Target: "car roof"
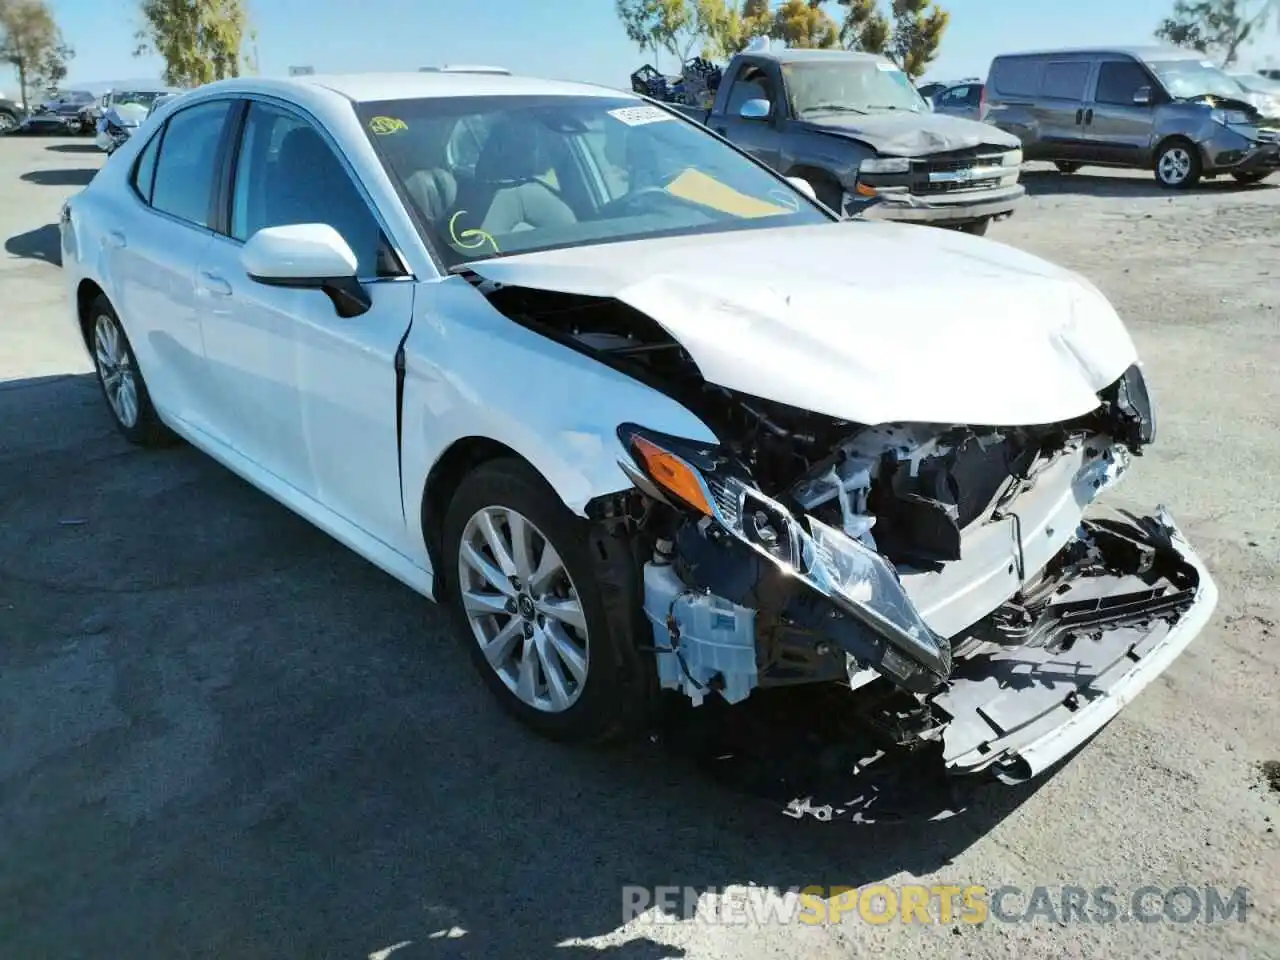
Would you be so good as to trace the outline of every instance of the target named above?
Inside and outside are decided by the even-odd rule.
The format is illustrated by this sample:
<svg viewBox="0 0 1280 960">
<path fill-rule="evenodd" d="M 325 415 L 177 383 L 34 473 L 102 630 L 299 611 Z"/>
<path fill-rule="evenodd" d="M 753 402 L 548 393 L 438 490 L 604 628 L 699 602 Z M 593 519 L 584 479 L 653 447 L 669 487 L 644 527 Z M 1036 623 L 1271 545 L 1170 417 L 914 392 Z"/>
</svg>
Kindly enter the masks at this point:
<svg viewBox="0 0 1280 960">
<path fill-rule="evenodd" d="M 848 61 L 881 62 L 887 59 L 881 55 L 857 51 L 834 49 L 787 48 L 778 50 L 744 50 L 741 55 L 776 61 L 780 63 L 821 62 Z"/>
<path fill-rule="evenodd" d="M 284 94 L 320 90 L 335 93 L 355 103 L 380 101 L 463 96 L 596 96 L 639 100 L 633 93 L 600 85 L 499 74 L 438 71 L 412 71 L 414 72 L 311 75 L 273 79 L 242 78 L 210 84 L 200 89 L 222 88 L 230 91 Z"/>
<path fill-rule="evenodd" d="M 1047 49 L 1001 54 L 997 56 L 996 60 L 1019 57 L 1046 57 L 1070 55 L 1126 55 L 1138 60 L 1204 60 L 1206 55 L 1198 51 L 1153 45 L 1138 46 L 1090 47 Z"/>
</svg>

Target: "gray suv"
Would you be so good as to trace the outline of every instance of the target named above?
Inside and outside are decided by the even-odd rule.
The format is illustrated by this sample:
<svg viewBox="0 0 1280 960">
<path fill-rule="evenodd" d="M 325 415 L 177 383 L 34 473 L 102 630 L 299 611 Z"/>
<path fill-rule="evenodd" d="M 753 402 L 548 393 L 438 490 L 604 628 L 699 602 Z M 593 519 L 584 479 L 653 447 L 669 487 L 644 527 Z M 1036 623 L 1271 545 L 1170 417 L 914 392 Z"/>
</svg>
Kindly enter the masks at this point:
<svg viewBox="0 0 1280 960">
<path fill-rule="evenodd" d="M 1205 177 L 1229 174 L 1244 183 L 1257 183 L 1280 168 L 1280 131 L 1262 126 L 1260 113 L 1246 99 L 1238 83 L 1198 52 L 1156 47 L 1061 50 L 998 56 L 992 64 L 985 89 L 984 120 L 1022 139 L 1025 160 L 1053 161 L 1063 173 L 1073 173 L 1085 164 L 1152 169 L 1160 185 L 1172 189 L 1186 189 Z"/>
</svg>

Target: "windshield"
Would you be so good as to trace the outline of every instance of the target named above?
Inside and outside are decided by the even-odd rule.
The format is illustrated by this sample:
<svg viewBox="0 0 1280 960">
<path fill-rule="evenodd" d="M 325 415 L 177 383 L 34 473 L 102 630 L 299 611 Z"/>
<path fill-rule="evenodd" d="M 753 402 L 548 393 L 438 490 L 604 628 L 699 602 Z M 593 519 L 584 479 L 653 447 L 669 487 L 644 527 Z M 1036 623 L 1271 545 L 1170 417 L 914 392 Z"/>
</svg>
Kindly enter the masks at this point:
<svg viewBox="0 0 1280 960">
<path fill-rule="evenodd" d="M 1233 74 L 1232 76 L 1242 87 L 1251 92 L 1269 94 L 1280 94 L 1280 81 L 1270 79 L 1260 76 L 1248 74 Z"/>
<path fill-rule="evenodd" d="M 887 61 L 839 60 L 820 63 L 789 63 L 782 66 L 794 115 L 800 117 L 832 113 L 864 114 L 896 110 L 928 113 L 928 107 L 905 73 Z"/>
<path fill-rule="evenodd" d="M 1170 95 L 1177 99 L 1192 98 L 1206 95 L 1218 97 L 1239 99 L 1241 95 L 1240 85 L 1222 70 L 1209 61 L 1182 60 L 1152 62 L 1147 64 L 1155 73 Z"/>
<path fill-rule="evenodd" d="M 357 104 L 357 112 L 385 168 L 419 214 L 429 244 L 450 267 L 476 259 L 562 247 L 671 236 L 828 222 L 832 218 L 785 182 L 691 123 L 655 106 L 628 97 L 447 97 Z"/>
<path fill-rule="evenodd" d="M 156 100 L 164 95 L 162 91 L 128 91 L 112 94 L 112 105 L 121 106 L 128 104 L 149 108 Z"/>
</svg>

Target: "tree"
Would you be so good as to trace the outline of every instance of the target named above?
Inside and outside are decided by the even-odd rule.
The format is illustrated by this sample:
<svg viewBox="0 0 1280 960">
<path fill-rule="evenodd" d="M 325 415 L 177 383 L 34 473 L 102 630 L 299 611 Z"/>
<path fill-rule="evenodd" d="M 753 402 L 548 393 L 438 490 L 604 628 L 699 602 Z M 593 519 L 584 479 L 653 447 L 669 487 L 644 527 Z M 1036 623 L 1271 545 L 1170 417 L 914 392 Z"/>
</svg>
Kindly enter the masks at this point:
<svg viewBox="0 0 1280 960">
<path fill-rule="evenodd" d="M 839 26 L 822 8 L 822 0 L 785 0 L 775 11 L 770 35 L 785 41 L 789 47 L 822 49 L 837 47 L 839 40 Z"/>
<path fill-rule="evenodd" d="M 240 75 L 242 63 L 241 47 L 249 30 L 248 17 L 244 0 L 140 0 L 143 26 L 136 35 L 138 42 L 135 57 L 155 53 L 165 60 L 165 83 L 179 87 L 194 86 Z"/>
<path fill-rule="evenodd" d="M 840 39 L 843 46 L 850 49 L 886 55 L 913 79 L 921 77 L 936 58 L 950 15 L 932 0 L 891 0 L 889 17 L 881 12 L 877 0 L 837 0 L 846 10 L 840 30 Z"/>
<path fill-rule="evenodd" d="M 1203 53 L 1220 56 L 1225 67 L 1234 63 L 1241 48 L 1266 26 L 1271 15 L 1278 6 L 1271 0 L 1176 0 L 1171 16 L 1164 19 L 1155 31 L 1156 38 L 1176 46 L 1198 50 Z"/>
<path fill-rule="evenodd" d="M 43 85 L 49 90 L 55 89 L 67 75 L 67 63 L 74 55 L 74 50 L 64 42 L 57 24 L 44 0 L 0 0 L 0 60 L 11 64 L 17 71 L 21 98 L 25 104 L 29 102 L 29 90 L 36 85 Z"/>
<path fill-rule="evenodd" d="M 715 56 L 726 51 L 729 40 L 737 31 L 737 16 L 724 0 L 615 0 L 615 9 L 629 40 L 637 44 L 643 52 L 651 49 L 656 64 L 660 52 L 665 51 L 673 55 L 682 65 L 697 50 L 704 55 Z"/>
</svg>

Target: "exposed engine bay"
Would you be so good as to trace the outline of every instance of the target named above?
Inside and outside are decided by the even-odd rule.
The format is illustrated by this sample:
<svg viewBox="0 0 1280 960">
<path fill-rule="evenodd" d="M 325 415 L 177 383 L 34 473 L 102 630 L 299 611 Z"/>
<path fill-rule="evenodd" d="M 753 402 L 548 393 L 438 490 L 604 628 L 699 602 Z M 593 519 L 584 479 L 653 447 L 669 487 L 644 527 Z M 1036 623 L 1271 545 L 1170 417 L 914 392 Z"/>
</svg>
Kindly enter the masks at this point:
<svg viewBox="0 0 1280 960">
<path fill-rule="evenodd" d="M 681 345 L 646 315 L 614 299 L 480 285 L 493 304 L 514 321 L 609 365 L 679 401 L 716 432 L 720 444 L 699 444 L 624 423 L 618 435 L 632 460 L 619 463 L 635 483 L 635 492 L 594 504 L 594 516 L 628 537 L 643 573 L 644 614 L 651 627 L 659 681 L 700 704 L 711 692 L 736 703 L 759 687 L 836 681 L 858 691 L 850 706 L 896 748 L 941 743 L 949 768 L 967 771 L 991 768 L 1010 780 L 1032 775 L 1058 755 L 1043 744 L 1106 723 L 1108 706 L 1151 680 L 1142 667 L 1194 636 L 1187 612 L 1207 618 L 1217 595 L 1169 517 L 1093 519 L 1085 511 L 1099 494 L 1119 481 L 1155 434 L 1155 419 L 1141 370 L 1136 364 L 1099 395 L 1096 410 L 1069 422 L 998 428 L 948 423 L 861 424 L 807 412 L 708 383 Z M 1097 725 L 1078 723 L 1078 711 L 1092 703 Z"/>
</svg>

